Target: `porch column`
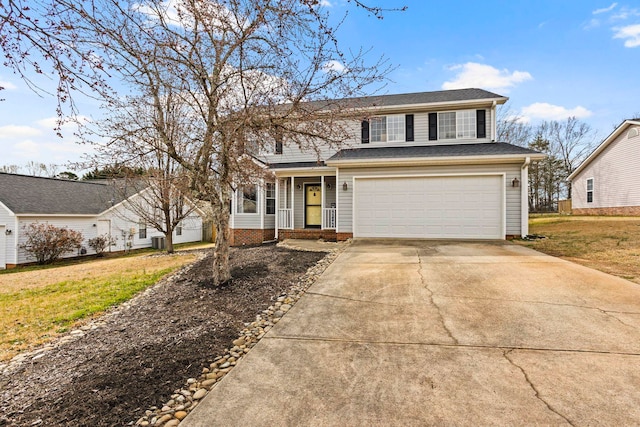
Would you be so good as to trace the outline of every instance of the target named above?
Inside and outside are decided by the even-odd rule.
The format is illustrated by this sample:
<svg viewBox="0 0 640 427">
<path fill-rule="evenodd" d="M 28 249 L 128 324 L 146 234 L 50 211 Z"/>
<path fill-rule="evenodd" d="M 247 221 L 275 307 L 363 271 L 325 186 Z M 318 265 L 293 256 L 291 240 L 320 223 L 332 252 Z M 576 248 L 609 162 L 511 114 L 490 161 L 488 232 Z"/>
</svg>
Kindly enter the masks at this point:
<svg viewBox="0 0 640 427">
<path fill-rule="evenodd" d="M 279 218 L 280 213 L 279 194 L 279 184 L 280 178 L 276 177 L 275 184 L 275 240 L 278 240 Z"/>
<path fill-rule="evenodd" d="M 291 213 L 291 223 L 292 221 L 291 228 L 292 230 L 295 229 L 295 215 L 294 208 L 295 202 L 294 204 L 295 192 L 295 178 L 293 175 L 291 178 L 291 207 L 290 205 Z"/>
<path fill-rule="evenodd" d="M 324 175 L 321 175 L 321 229 L 325 229 L 324 213 L 325 203 L 325 186 Z"/>
</svg>

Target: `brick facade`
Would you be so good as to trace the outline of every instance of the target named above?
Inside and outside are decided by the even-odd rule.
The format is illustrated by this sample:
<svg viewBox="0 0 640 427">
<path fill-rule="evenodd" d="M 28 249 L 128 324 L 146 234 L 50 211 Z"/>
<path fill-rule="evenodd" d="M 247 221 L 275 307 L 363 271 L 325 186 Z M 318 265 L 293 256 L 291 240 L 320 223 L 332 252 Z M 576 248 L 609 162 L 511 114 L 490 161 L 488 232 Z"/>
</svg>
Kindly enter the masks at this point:
<svg viewBox="0 0 640 427">
<path fill-rule="evenodd" d="M 230 246 L 257 245 L 264 243 L 262 242 L 275 240 L 275 229 L 230 229 Z"/>
<path fill-rule="evenodd" d="M 606 215 L 617 216 L 640 216 L 640 206 L 627 206 L 623 207 L 618 207 L 596 208 L 572 208 L 572 215 L 601 215 L 608 216 Z"/>
<path fill-rule="evenodd" d="M 279 240 L 290 239 L 305 239 L 316 240 L 321 238 L 328 241 L 336 241 L 336 234 L 335 230 L 308 229 L 304 229 L 284 230 L 280 229 L 279 232 Z"/>
<path fill-rule="evenodd" d="M 337 241 L 345 241 L 349 239 L 353 238 L 353 233 L 346 233 L 342 232 L 344 233 L 337 233 Z"/>
</svg>

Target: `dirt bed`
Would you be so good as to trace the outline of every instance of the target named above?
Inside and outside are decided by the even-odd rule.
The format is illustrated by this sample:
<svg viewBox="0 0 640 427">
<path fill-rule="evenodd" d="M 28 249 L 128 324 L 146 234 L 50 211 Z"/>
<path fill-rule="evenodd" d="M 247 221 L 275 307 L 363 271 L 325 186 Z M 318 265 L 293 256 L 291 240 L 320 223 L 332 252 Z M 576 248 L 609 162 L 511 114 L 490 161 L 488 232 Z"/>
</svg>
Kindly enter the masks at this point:
<svg viewBox="0 0 640 427">
<path fill-rule="evenodd" d="M 129 307 L 105 318 L 106 324 L 80 339 L 47 352 L 37 359 L 25 363 L 8 375 L 0 376 L 0 426 L 123 426 L 138 419 L 150 406 L 161 405 L 187 378 L 195 377 L 237 337 L 245 322 L 250 322 L 279 296 L 286 292 L 308 268 L 324 257 L 324 253 L 294 251 L 270 245 L 233 250 L 231 256 L 233 281 L 222 287 L 214 287 L 209 279 L 211 254 L 175 277 L 162 281 L 132 301 Z"/>
</svg>

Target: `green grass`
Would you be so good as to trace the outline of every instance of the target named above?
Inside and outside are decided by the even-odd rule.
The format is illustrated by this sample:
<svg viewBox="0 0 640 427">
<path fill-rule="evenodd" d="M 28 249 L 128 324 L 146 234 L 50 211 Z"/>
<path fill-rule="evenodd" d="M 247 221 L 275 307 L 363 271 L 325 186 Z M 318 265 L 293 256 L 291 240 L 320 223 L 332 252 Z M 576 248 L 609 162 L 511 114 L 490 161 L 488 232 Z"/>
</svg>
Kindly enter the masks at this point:
<svg viewBox="0 0 640 427">
<path fill-rule="evenodd" d="M 141 291 L 154 284 L 163 276 L 176 269 L 178 267 L 171 267 L 148 273 L 144 271 L 131 274 L 120 274 L 104 277 L 59 282 L 42 287 L 0 294 L 0 360 L 9 358 L 17 352 L 41 343 L 60 333 L 68 330 L 78 321 L 102 312 L 111 307 L 128 300 Z"/>
<path fill-rule="evenodd" d="M 543 235 L 545 239 L 529 241 L 518 241 L 521 244 L 551 255 L 564 258 L 635 282 L 640 284 L 640 264 L 637 259 L 640 252 L 640 217 L 570 216 L 546 215 L 532 216 L 529 222 L 529 234 Z"/>
<path fill-rule="evenodd" d="M 98 257 L 91 255 L 75 258 L 58 260 L 50 264 L 42 265 L 31 264 L 29 265 L 19 265 L 14 268 L 0 270 L 0 275 L 9 274 L 13 274 L 21 272 L 44 270 L 72 265 L 76 265 L 97 260 L 106 259 L 123 258 L 127 258 L 156 253 L 161 253 L 165 251 L 149 248 L 142 248 L 124 252 L 116 252 L 112 253 L 106 252 L 103 257 Z M 174 245 L 174 251 L 196 249 L 211 245 L 209 242 L 189 242 Z"/>
</svg>

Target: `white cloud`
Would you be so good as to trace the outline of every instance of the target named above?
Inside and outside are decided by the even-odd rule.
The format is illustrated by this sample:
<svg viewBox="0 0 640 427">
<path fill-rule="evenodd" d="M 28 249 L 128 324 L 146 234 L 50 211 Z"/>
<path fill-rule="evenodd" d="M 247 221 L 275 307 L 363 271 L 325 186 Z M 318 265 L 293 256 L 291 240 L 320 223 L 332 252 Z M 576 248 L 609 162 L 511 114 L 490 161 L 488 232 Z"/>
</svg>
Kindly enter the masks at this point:
<svg viewBox="0 0 640 427">
<path fill-rule="evenodd" d="M 501 91 L 505 91 L 519 83 L 532 79 L 531 73 L 520 71 L 515 71 L 511 72 L 506 69 L 500 70 L 489 65 L 470 62 L 457 65 L 449 68 L 453 71 L 458 71 L 458 73 L 452 81 L 447 81 L 441 87 L 446 90 L 451 89 L 470 88 L 474 87 Z"/>
<path fill-rule="evenodd" d="M 10 82 L 6 80 L 0 80 L 0 87 L 4 88 L 6 90 L 13 90 L 17 89 L 17 86 Z"/>
<path fill-rule="evenodd" d="M 56 129 L 59 124 L 59 117 L 55 116 L 45 118 L 37 121 L 36 124 L 44 128 L 49 129 Z M 84 123 L 91 121 L 88 117 L 80 115 L 75 118 L 77 121 L 71 120 L 66 120 L 61 124 L 61 128 L 63 129 L 70 130 L 68 129 L 75 130 L 77 127 L 77 122 Z"/>
<path fill-rule="evenodd" d="M 522 112 L 521 116 L 523 122 L 529 122 L 533 119 L 550 120 L 563 120 L 569 117 L 583 118 L 590 117 L 593 113 L 584 107 L 580 106 L 570 109 L 565 107 L 546 103 L 535 103 L 522 108 Z"/>
<path fill-rule="evenodd" d="M 614 2 L 608 7 L 594 10 L 591 14 L 595 15 L 612 11 L 612 10 L 619 4 Z"/>
<path fill-rule="evenodd" d="M 629 48 L 638 47 L 640 46 L 640 24 L 636 24 L 614 29 L 616 32 L 613 37 L 617 39 L 625 39 L 624 46 Z"/>
<path fill-rule="evenodd" d="M 347 69 L 343 64 L 336 60 L 331 60 L 323 64 L 322 68 L 325 73 L 330 73 L 332 72 L 338 74 L 344 73 Z"/>
<path fill-rule="evenodd" d="M 601 24 L 601 22 L 597 19 L 594 18 L 590 20 L 590 21 L 583 25 L 583 29 L 588 30 L 599 27 Z"/>
<path fill-rule="evenodd" d="M 333 7 L 333 4 L 328 0 L 321 0 L 320 2 L 320 6 L 327 7 Z"/>
<path fill-rule="evenodd" d="M 11 138 L 24 138 L 38 136 L 42 134 L 40 130 L 30 126 L 14 125 L 6 125 L 4 126 L 0 126 L 0 138 L 8 139 Z"/>
</svg>

